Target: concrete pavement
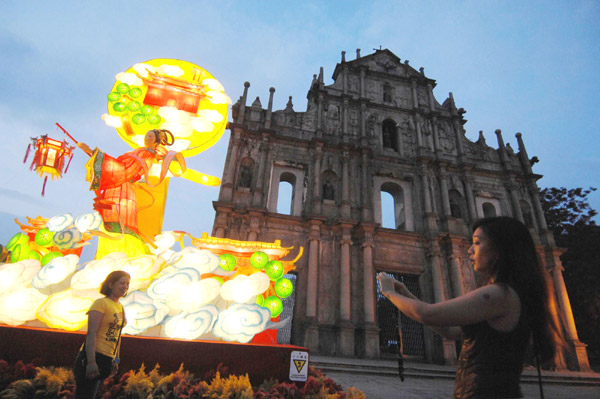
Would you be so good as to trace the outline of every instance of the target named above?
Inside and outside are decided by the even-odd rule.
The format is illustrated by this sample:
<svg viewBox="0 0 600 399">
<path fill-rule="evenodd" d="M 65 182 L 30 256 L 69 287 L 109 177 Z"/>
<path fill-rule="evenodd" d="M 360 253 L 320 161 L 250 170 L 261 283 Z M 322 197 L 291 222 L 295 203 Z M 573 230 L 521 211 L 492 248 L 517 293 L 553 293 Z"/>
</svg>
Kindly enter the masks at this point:
<svg viewBox="0 0 600 399">
<path fill-rule="evenodd" d="M 401 381 L 397 373 L 397 362 L 392 360 L 377 360 L 333 358 L 317 356 L 311 356 L 310 364 L 320 369 L 329 377 L 345 388 L 351 386 L 361 389 L 368 399 L 387 399 L 391 398 L 422 399 L 447 399 L 452 397 L 455 367 L 450 366 L 443 366 L 405 361 L 405 382 Z M 587 399 L 600 399 L 600 373 L 554 372 L 543 371 L 543 382 L 545 399 L 564 399 L 568 398 Z M 523 374 L 521 386 L 525 398 L 539 398 L 539 387 L 537 383 L 537 371 L 533 369 L 526 369 Z"/>
</svg>

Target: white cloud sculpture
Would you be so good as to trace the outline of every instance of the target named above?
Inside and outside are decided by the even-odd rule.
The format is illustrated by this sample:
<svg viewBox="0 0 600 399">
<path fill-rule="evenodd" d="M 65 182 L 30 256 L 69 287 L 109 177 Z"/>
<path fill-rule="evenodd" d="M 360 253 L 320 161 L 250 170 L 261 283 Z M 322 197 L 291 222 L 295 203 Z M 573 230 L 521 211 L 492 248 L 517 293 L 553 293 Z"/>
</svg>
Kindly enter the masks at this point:
<svg viewBox="0 0 600 399">
<path fill-rule="evenodd" d="M 247 303 L 254 300 L 254 297 L 266 291 L 269 287 L 270 279 L 264 272 L 258 272 L 248 276 L 240 274 L 233 279 L 225 282 L 221 288 L 220 294 L 222 298 L 229 301 L 233 301 L 237 303 Z"/>
<path fill-rule="evenodd" d="M 171 338 L 192 339 L 198 338 L 211 331 L 217 319 L 219 312 L 216 306 L 212 305 L 204 305 L 195 312 L 191 313 L 182 313 L 169 319 L 165 322 L 164 329 L 165 335 Z"/>
<path fill-rule="evenodd" d="M 20 288 L 26 288 L 31 286 L 31 279 L 41 270 L 41 264 L 38 260 L 28 259 L 13 263 L 0 264 L 0 295 L 7 292 Z"/>
<path fill-rule="evenodd" d="M 127 323 L 123 330 L 125 334 L 137 335 L 152 327 L 156 326 L 162 322 L 170 310 L 163 304 L 150 298 L 145 292 L 139 291 L 133 291 L 120 301 L 124 307 L 127 321 Z"/>
<path fill-rule="evenodd" d="M 204 305 L 211 303 L 214 299 L 218 297 L 221 284 L 214 278 L 208 278 L 198 281 L 194 281 L 188 284 L 181 285 L 176 289 L 169 291 L 166 297 L 166 305 L 173 311 L 182 311 L 188 313 L 196 312 Z"/>
<path fill-rule="evenodd" d="M 213 272 L 219 267 L 220 257 L 205 249 L 199 249 L 195 247 L 187 247 L 182 250 L 173 254 L 168 263 L 180 269 L 185 268 L 195 268 L 200 274 L 211 273 Z"/>
<path fill-rule="evenodd" d="M 167 296 L 172 290 L 176 290 L 183 285 L 188 285 L 193 282 L 200 280 L 200 274 L 196 269 L 192 268 L 177 269 L 171 267 L 164 270 L 159 277 L 154 280 L 147 289 L 147 293 L 150 298 L 164 302 L 166 302 Z"/>
<path fill-rule="evenodd" d="M 36 312 L 42 303 L 46 300 L 48 296 L 41 293 L 33 288 L 30 287 L 26 288 L 18 288 L 0 296 L 0 322 L 13 326 L 18 326 L 28 321 L 36 319 Z"/>
<path fill-rule="evenodd" d="M 63 257 L 58 257 L 53 259 L 39 270 L 39 271 L 33 278 L 31 283 L 34 288 L 38 289 L 47 294 L 59 292 L 69 287 L 71 277 L 76 269 L 79 258 L 77 255 L 70 254 Z"/>
<path fill-rule="evenodd" d="M 268 322 L 270 321 L 271 315 L 269 310 L 256 304 L 241 304 L 235 303 L 226 310 L 221 311 L 213 329 L 214 335 L 227 341 L 237 341 L 243 343 L 250 342 L 255 335 L 265 330 Z"/>
</svg>

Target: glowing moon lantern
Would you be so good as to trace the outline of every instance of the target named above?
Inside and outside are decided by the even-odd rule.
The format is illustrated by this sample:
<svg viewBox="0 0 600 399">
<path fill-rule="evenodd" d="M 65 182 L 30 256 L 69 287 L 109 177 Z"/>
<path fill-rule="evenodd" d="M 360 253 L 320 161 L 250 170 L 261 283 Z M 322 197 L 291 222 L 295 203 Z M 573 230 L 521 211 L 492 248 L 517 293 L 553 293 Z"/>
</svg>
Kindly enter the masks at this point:
<svg viewBox="0 0 600 399">
<path fill-rule="evenodd" d="M 149 129 L 168 129 L 175 135 L 175 143 L 168 149 L 182 152 L 184 156 L 193 156 L 205 150 L 216 143 L 223 134 L 226 123 L 228 104 L 232 102 L 225 93 L 222 85 L 208 72 L 201 67 L 185 61 L 169 59 L 154 59 L 134 65 L 127 70 L 116 75 L 116 81 L 108 97 L 108 114 L 103 116 L 106 123 L 116 128 L 121 138 L 134 148 L 142 146 L 144 136 Z"/>
</svg>

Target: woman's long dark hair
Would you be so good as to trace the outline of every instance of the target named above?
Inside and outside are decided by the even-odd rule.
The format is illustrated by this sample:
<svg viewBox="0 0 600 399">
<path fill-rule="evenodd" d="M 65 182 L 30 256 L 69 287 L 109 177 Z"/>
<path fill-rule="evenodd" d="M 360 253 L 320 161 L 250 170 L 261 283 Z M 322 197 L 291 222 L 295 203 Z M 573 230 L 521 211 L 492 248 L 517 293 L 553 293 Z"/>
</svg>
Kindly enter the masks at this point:
<svg viewBox="0 0 600 399">
<path fill-rule="evenodd" d="M 528 325 L 532 332 L 534 344 L 534 349 L 545 362 L 553 359 L 556 349 L 556 343 L 554 337 L 562 337 L 550 313 L 550 295 L 546 272 L 540 263 L 531 234 L 525 225 L 516 219 L 508 217 L 492 217 L 479 220 L 474 223 L 473 232 L 479 227 L 491 242 L 497 254 L 497 258 L 490 266 L 489 279 L 497 283 L 503 283 L 513 288 L 519 296 L 522 306 L 522 310 L 526 311 Z"/>
</svg>

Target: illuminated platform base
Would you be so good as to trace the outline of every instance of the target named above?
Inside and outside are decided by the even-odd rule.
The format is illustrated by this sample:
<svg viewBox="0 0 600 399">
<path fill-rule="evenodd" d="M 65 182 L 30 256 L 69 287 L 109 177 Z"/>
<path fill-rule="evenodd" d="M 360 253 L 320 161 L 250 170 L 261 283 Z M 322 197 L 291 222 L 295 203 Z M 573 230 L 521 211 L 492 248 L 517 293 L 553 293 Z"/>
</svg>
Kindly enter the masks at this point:
<svg viewBox="0 0 600 399">
<path fill-rule="evenodd" d="M 212 341 L 192 341 L 150 337 L 123 336 L 121 354 L 121 371 L 139 368 L 142 362 L 146 365 L 146 371 L 151 370 L 157 362 L 163 374 L 176 371 L 183 362 L 185 369 L 197 376 L 202 376 L 210 370 L 215 370 L 219 364 L 227 367 L 230 373 L 237 375 L 248 374 L 253 385 L 260 385 L 265 379 L 274 378 L 282 382 L 289 381 L 291 351 L 309 352 L 307 348 L 288 345 L 243 344 Z M 27 362 L 35 359 L 37 365 L 48 365 L 72 367 L 75 356 L 85 338 L 85 333 L 27 327 L 12 327 L 0 324 L 0 358 L 10 362 L 20 360 Z"/>
</svg>

